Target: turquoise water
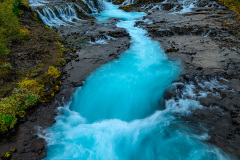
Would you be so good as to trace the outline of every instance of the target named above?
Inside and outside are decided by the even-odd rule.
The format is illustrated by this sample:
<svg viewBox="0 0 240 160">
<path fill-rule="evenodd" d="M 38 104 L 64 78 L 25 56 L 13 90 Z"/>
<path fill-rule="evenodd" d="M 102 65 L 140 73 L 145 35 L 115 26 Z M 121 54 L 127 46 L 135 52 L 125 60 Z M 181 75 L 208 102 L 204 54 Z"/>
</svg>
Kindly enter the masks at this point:
<svg viewBox="0 0 240 160">
<path fill-rule="evenodd" d="M 147 32 L 141 28 L 134 27 L 135 20 L 139 19 L 145 15 L 144 13 L 127 13 L 117 9 L 117 7 L 105 1 L 105 10 L 97 16 L 98 23 L 103 23 L 110 17 L 122 19 L 116 26 L 126 28 L 131 37 L 132 44 L 128 50 L 117 60 L 111 62 L 101 67 L 94 72 L 86 79 L 86 83 L 74 93 L 73 100 L 66 106 L 59 108 L 61 115 L 58 116 L 54 125 L 46 131 L 46 140 L 48 144 L 47 156 L 47 160 L 69 159 L 84 160 L 165 160 L 200 160 L 204 159 L 208 160 L 229 159 L 225 154 L 215 147 L 207 145 L 201 141 L 207 138 L 206 134 L 197 135 L 183 125 L 180 119 L 174 116 L 176 112 L 181 113 L 187 112 L 190 109 L 199 108 L 202 106 L 193 105 L 189 102 L 182 101 L 184 107 L 179 109 L 168 103 L 165 109 L 163 105 L 162 100 L 164 91 L 179 74 L 181 70 L 178 62 L 170 61 L 158 43 L 145 36 Z"/>
</svg>

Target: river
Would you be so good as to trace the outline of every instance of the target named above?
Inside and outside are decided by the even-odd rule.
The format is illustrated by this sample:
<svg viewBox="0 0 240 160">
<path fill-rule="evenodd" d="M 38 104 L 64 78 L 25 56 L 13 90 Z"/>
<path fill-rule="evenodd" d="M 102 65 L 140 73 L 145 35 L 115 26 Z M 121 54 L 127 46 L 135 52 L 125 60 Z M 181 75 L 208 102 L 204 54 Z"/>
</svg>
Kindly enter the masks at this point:
<svg viewBox="0 0 240 160">
<path fill-rule="evenodd" d="M 108 18 L 113 17 L 122 20 L 117 23 L 117 27 L 125 28 L 130 35 L 132 44 L 129 49 L 121 55 L 119 59 L 110 62 L 99 68 L 87 78 L 83 86 L 77 89 L 73 96 L 72 101 L 63 107 L 59 107 L 60 114 L 56 119 L 56 123 L 51 127 L 46 130 L 44 136 L 48 144 L 47 155 L 46 160 L 63 159 L 84 159 L 113 160 L 117 159 L 122 160 L 178 160 L 200 160 L 204 159 L 209 160 L 230 159 L 226 154 L 214 146 L 204 143 L 208 136 L 206 133 L 196 133 L 181 120 L 178 115 L 185 114 L 191 114 L 189 111 L 193 109 L 202 109 L 202 106 L 195 102 L 190 100 L 180 101 L 183 107 L 179 107 L 174 103 L 166 102 L 164 106 L 163 94 L 165 90 L 179 75 L 181 71 L 180 62 L 169 60 L 160 45 L 146 36 L 147 31 L 134 27 L 135 21 L 140 19 L 146 14 L 139 12 L 124 12 L 110 2 L 103 2 L 105 7 L 101 13 L 95 15 L 98 23 L 105 23 Z"/>
</svg>

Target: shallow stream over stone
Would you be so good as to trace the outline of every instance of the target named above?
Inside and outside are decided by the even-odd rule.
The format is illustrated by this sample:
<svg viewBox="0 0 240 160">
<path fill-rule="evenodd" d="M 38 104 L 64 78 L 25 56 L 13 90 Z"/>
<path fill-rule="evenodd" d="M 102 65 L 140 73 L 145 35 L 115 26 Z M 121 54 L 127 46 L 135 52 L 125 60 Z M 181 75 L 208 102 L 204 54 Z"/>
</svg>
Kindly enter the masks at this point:
<svg viewBox="0 0 240 160">
<path fill-rule="evenodd" d="M 191 114 L 190 110 L 204 107 L 195 101 L 181 101 L 182 108 L 172 103 L 163 103 L 163 94 L 166 89 L 182 71 L 179 62 L 169 60 L 160 45 L 146 36 L 146 31 L 140 28 L 134 27 L 135 21 L 141 19 L 146 13 L 134 12 L 125 12 L 108 2 L 104 2 L 105 9 L 100 14 L 96 15 L 98 23 L 105 23 L 108 18 L 112 17 L 122 19 L 117 23 L 117 27 L 121 27 L 126 29 L 130 35 L 132 43 L 129 49 L 122 54 L 120 58 L 106 64 L 98 69 L 89 76 L 83 86 L 77 89 L 73 96 L 72 101 L 68 104 L 59 108 L 60 114 L 56 119 L 56 123 L 50 128 L 45 131 L 44 137 L 48 143 L 47 160 L 62 159 L 90 159 L 113 160 L 117 159 L 122 160 L 161 160 L 165 159 L 180 160 L 199 160 L 204 159 L 208 160 L 231 159 L 227 155 L 217 148 L 203 142 L 208 138 L 207 133 L 197 133 L 186 125 L 177 115 L 182 114 Z"/>
</svg>

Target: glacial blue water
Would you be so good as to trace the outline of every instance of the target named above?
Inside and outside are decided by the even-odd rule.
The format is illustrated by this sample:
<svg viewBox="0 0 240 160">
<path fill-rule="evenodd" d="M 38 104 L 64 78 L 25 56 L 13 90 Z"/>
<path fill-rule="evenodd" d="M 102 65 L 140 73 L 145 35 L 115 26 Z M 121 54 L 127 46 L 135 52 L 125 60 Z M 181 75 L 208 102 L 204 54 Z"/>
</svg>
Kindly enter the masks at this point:
<svg viewBox="0 0 240 160">
<path fill-rule="evenodd" d="M 72 159 L 81 160 L 204 160 L 211 160 L 228 159 L 230 158 L 217 148 L 206 144 L 201 141 L 207 138 L 207 134 L 195 134 L 188 128 L 183 125 L 180 119 L 176 117 L 174 113 L 183 114 L 191 109 L 202 107 L 197 104 L 193 104 L 184 100 L 178 108 L 174 105 L 167 104 L 165 109 L 163 106 L 162 99 L 164 91 L 179 74 L 181 70 L 178 62 L 170 61 L 158 43 L 153 41 L 145 35 L 147 32 L 141 28 L 134 27 L 135 20 L 139 19 L 145 15 L 144 13 L 129 13 L 119 10 L 117 6 L 104 1 L 105 9 L 97 18 L 99 23 L 105 22 L 110 17 L 123 19 L 116 26 L 126 28 L 131 37 L 132 44 L 128 50 L 122 54 L 120 58 L 104 65 L 91 74 L 86 80 L 85 84 L 74 93 L 72 101 L 68 105 L 58 108 L 61 114 L 56 118 L 56 122 L 51 128 L 47 129 L 45 137 L 48 144 L 47 155 L 46 160 Z"/>
</svg>

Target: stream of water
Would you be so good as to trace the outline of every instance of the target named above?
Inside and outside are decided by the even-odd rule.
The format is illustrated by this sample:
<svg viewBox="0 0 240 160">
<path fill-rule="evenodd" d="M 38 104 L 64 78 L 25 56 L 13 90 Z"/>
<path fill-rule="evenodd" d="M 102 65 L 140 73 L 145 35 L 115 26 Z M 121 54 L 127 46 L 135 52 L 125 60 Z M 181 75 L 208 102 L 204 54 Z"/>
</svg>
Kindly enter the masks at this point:
<svg viewBox="0 0 240 160">
<path fill-rule="evenodd" d="M 189 101 L 182 101 L 184 108 L 177 108 L 172 103 L 167 103 L 166 108 L 164 108 L 162 97 L 165 90 L 179 74 L 181 70 L 178 62 L 170 61 L 158 43 L 153 41 L 146 36 L 147 31 L 133 26 L 136 20 L 141 18 L 146 14 L 137 12 L 125 12 L 108 2 L 104 2 L 105 10 L 97 16 L 98 23 L 104 23 L 108 18 L 113 17 L 122 19 L 116 26 L 125 28 L 131 36 L 132 45 L 120 58 L 104 65 L 91 74 L 86 80 L 85 84 L 74 93 L 72 101 L 63 107 L 58 108 L 61 114 L 56 118 L 56 122 L 51 128 L 47 129 L 45 137 L 48 144 L 47 155 L 46 160 L 72 159 L 81 160 L 91 159 L 98 160 L 168 160 L 212 160 L 229 159 L 229 157 L 217 148 L 206 144 L 202 141 L 208 138 L 207 134 L 196 134 L 184 125 L 180 118 L 176 117 L 176 113 L 181 114 L 188 113 L 190 109 L 201 108 L 203 107 Z"/>
</svg>

